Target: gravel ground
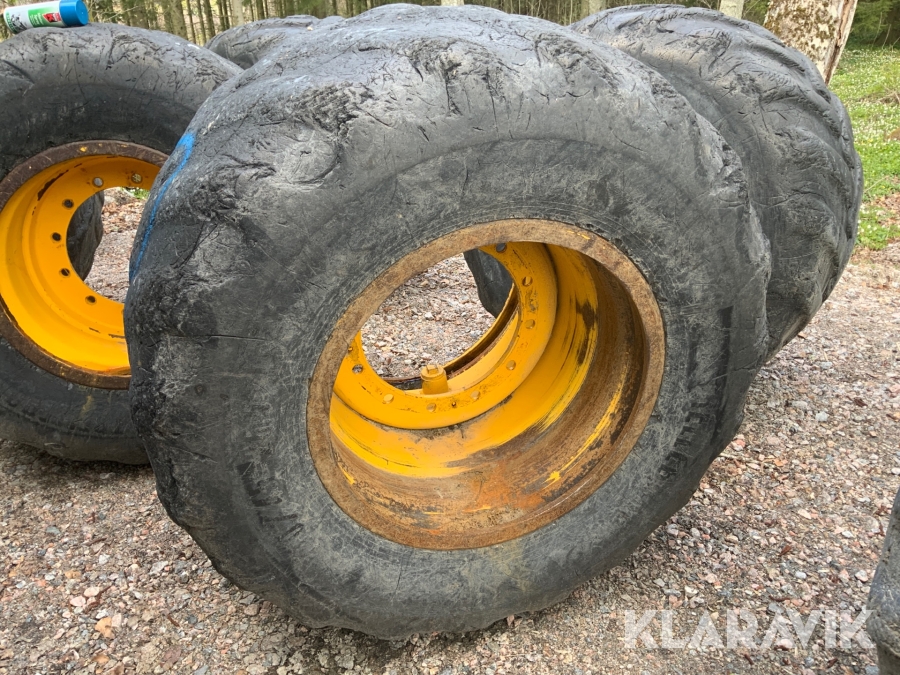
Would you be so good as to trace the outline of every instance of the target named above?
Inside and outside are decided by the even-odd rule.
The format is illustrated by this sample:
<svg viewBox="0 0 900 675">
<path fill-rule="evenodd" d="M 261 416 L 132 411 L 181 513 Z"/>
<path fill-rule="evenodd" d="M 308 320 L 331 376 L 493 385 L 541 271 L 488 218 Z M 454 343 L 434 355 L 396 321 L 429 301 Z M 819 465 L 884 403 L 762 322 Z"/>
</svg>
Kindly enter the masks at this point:
<svg viewBox="0 0 900 675">
<path fill-rule="evenodd" d="M 104 235 L 96 252 L 93 266 L 85 281 L 94 291 L 119 302 L 124 302 L 128 287 L 128 262 L 135 233 L 141 217 L 144 201 L 133 196 L 126 190 L 119 188 L 104 190 L 105 203 L 102 214 L 104 229 Z"/>
<path fill-rule="evenodd" d="M 404 642 L 382 642 L 347 630 L 306 628 L 268 603 L 231 585 L 214 570 L 198 547 L 168 519 L 157 500 L 150 468 L 64 462 L 32 449 L 0 440 L 0 673 L 216 673 L 265 674 L 359 672 L 385 674 L 622 673 L 873 673 L 875 654 L 863 636 L 843 647 L 823 625 L 844 610 L 853 621 L 864 606 L 894 494 L 900 482 L 900 373 L 898 331 L 900 320 L 900 243 L 881 252 L 856 254 L 841 283 L 812 324 L 764 369 L 751 390 L 741 433 L 712 466 L 693 500 L 668 523 L 658 528 L 624 564 L 576 589 L 568 600 L 543 611 L 508 618 L 485 630 L 462 635 L 417 635 Z M 453 259 L 405 284 L 364 331 L 368 355 L 385 375 L 406 374 L 426 362 L 451 358 L 488 324 L 461 260 Z M 737 612 L 758 622 L 754 646 L 729 642 L 726 620 Z M 627 630 L 647 617 L 646 634 L 659 649 Z M 805 624 L 813 630 L 807 641 L 798 637 Z"/>
</svg>

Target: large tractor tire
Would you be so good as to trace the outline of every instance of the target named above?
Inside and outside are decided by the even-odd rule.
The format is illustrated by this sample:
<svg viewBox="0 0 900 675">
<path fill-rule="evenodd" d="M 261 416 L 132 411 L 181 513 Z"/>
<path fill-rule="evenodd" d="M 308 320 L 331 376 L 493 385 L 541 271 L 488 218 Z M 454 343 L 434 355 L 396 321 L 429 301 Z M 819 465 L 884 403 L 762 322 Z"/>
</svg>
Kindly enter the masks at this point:
<svg viewBox="0 0 900 675">
<path fill-rule="evenodd" d="M 329 17 L 323 20 L 307 15 L 297 15 L 283 18 L 272 18 L 256 21 L 231 28 L 215 36 L 206 43 L 205 47 L 244 69 L 250 68 L 284 41 L 289 36 L 300 31 L 310 31 L 342 21 L 341 17 Z"/>
<path fill-rule="evenodd" d="M 477 629 L 509 614 L 544 607 L 565 597 L 576 585 L 617 563 L 688 500 L 712 459 L 734 437 L 748 386 L 766 350 L 764 302 L 769 263 L 766 242 L 754 217 L 739 160 L 722 138 L 661 76 L 623 53 L 545 21 L 480 7 L 448 8 L 387 5 L 296 41 L 286 40 L 271 68 L 257 67 L 223 86 L 201 108 L 151 194 L 134 254 L 125 325 L 133 364 L 132 411 L 156 472 L 158 494 L 171 517 L 191 534 L 225 576 L 283 607 L 308 626 L 339 625 L 391 639 L 422 631 Z M 417 389 L 394 388 L 368 365 L 357 334 L 366 320 L 403 281 L 445 258 L 476 248 L 499 260 L 514 280 L 517 304 L 465 365 L 427 369 Z"/>
<path fill-rule="evenodd" d="M 711 122 L 740 156 L 747 177 L 752 203 L 771 247 L 772 271 L 766 302 L 769 336 L 769 358 L 806 326 L 836 284 L 850 256 L 855 241 L 862 190 L 861 163 L 854 149 L 850 120 L 841 102 L 827 87 L 814 64 L 801 53 L 782 44 L 772 33 L 757 25 L 710 10 L 677 6 L 626 6 L 597 14 L 570 26 L 573 30 L 625 51 L 662 74 L 699 114 Z"/>
<path fill-rule="evenodd" d="M 82 28 L 29 30 L 0 44 L 0 233 L 0 437 L 42 448 L 58 456 L 74 459 L 104 459 L 130 463 L 147 461 L 131 422 L 128 400 L 130 373 L 122 320 L 123 305 L 96 293 L 84 283 L 99 239 L 100 191 L 111 187 L 148 188 L 198 108 L 213 89 L 241 69 L 213 54 L 171 35 L 116 25 L 93 24 Z"/>
</svg>

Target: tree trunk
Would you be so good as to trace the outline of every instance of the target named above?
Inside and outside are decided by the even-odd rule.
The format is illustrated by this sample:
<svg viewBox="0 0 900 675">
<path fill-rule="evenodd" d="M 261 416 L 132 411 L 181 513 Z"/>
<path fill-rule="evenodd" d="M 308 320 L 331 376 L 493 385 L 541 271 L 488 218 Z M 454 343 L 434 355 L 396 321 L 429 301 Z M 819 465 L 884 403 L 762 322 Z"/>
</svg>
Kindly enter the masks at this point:
<svg viewBox="0 0 900 675">
<path fill-rule="evenodd" d="M 175 33 L 173 18 L 172 4 L 174 0 L 159 0 L 162 11 L 165 31 L 171 34 Z"/>
<path fill-rule="evenodd" d="M 242 0 L 231 0 L 231 17 L 232 19 L 231 26 L 237 26 L 245 24 L 243 12 Z"/>
<path fill-rule="evenodd" d="M 159 19 L 159 10 L 155 1 L 156 0 L 140 0 L 140 1 L 144 7 L 147 17 L 148 27 L 152 30 L 160 30 Z"/>
<path fill-rule="evenodd" d="M 220 17 L 220 24 L 219 31 L 221 32 L 226 30 L 230 28 L 230 25 L 228 13 L 228 7 L 227 0 L 218 0 L 218 6 Z"/>
<path fill-rule="evenodd" d="M 201 41 L 197 44 L 204 45 L 212 36 L 207 36 L 206 26 L 204 17 L 203 4 L 202 0 L 197 0 L 198 27 Z"/>
<path fill-rule="evenodd" d="M 210 39 L 216 35 L 216 31 L 213 19 L 213 14 L 210 0 L 201 0 L 206 17 L 207 32 L 210 38 Z"/>
<path fill-rule="evenodd" d="M 130 26 L 149 28 L 146 13 L 140 3 L 135 0 L 122 0 L 122 9 L 125 22 Z"/>
<path fill-rule="evenodd" d="M 719 11 L 725 14 L 739 19 L 742 18 L 744 0 L 720 0 Z"/>
<path fill-rule="evenodd" d="M 175 28 L 175 34 L 185 39 L 188 39 L 188 34 L 185 19 L 183 6 L 181 0 L 173 0 L 172 6 L 173 12 L 173 21 Z"/>
<path fill-rule="evenodd" d="M 111 0 L 94 0 L 92 8 L 95 21 L 106 23 L 114 22 L 116 18 L 116 13 Z"/>
<path fill-rule="evenodd" d="M 858 0 L 771 0 L 764 23 L 765 27 L 777 35 L 782 41 L 804 53 L 814 62 L 827 83 L 834 73 L 847 40 Z"/>
<path fill-rule="evenodd" d="M 197 44 L 197 38 L 192 8 L 191 4 L 191 0 L 185 0 L 187 10 L 189 27 L 191 41 Z"/>
<path fill-rule="evenodd" d="M 161 0 L 161 4 L 164 18 L 164 23 L 166 31 L 183 38 L 187 39 L 187 33 L 182 8 L 179 0 Z"/>
<path fill-rule="evenodd" d="M 582 17 L 589 16 L 608 9 L 609 4 L 608 0 L 582 0 Z"/>
</svg>

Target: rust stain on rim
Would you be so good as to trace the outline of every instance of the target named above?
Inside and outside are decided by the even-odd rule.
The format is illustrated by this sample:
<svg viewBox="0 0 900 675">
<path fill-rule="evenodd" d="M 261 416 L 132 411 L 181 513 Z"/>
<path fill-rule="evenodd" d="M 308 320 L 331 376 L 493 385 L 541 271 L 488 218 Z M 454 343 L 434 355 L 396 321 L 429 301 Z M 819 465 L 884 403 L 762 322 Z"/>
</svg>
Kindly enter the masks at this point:
<svg viewBox="0 0 900 675">
<path fill-rule="evenodd" d="M 552 522 L 581 503 L 610 477 L 632 450 L 651 415 L 661 383 L 665 357 L 664 323 L 651 289 L 638 268 L 613 244 L 590 232 L 568 224 L 542 220 L 502 220 L 471 226 L 418 249 L 387 270 L 352 302 L 333 330 L 314 370 L 307 407 L 309 448 L 320 480 L 342 510 L 363 527 L 390 540 L 418 548 L 446 550 L 483 547 L 516 538 Z M 557 299 L 548 304 L 553 335 L 534 349 L 541 349 L 534 367 L 524 380 L 509 377 L 510 388 L 500 403 L 475 418 L 436 428 L 396 423 L 360 398 L 349 404 L 335 394 L 336 379 L 353 372 L 341 367 L 360 327 L 390 294 L 411 276 L 454 254 L 500 242 L 541 243 L 552 261 Z M 513 349 L 513 345 L 482 346 L 473 358 L 496 369 L 509 368 L 508 362 L 491 356 L 491 349 Z M 479 383 L 468 380 L 456 385 L 450 378 L 450 391 L 437 396 L 464 395 Z M 515 314 L 510 311 L 497 320 L 511 322 Z"/>
</svg>

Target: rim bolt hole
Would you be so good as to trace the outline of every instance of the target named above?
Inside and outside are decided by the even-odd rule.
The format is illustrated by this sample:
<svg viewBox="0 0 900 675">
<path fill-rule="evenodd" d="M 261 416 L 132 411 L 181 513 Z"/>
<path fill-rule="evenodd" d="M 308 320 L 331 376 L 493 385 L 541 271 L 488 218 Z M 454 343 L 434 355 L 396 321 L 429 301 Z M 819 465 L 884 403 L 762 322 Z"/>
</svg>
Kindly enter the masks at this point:
<svg viewBox="0 0 900 675">
<path fill-rule="evenodd" d="M 95 177 L 92 182 L 94 186 L 99 188 L 103 187 L 104 183 L 103 179 L 99 177 Z"/>
<path fill-rule="evenodd" d="M 495 246 L 495 250 L 499 253 L 503 253 L 506 249 L 508 244 L 504 243 L 500 243 Z"/>
<path fill-rule="evenodd" d="M 506 364 L 506 368 L 511 371 L 515 369 L 516 365 L 516 361 L 511 360 Z"/>
<path fill-rule="evenodd" d="M 95 304 L 97 300 L 96 297 L 92 296 L 87 296 L 86 298 L 86 302 L 91 305 Z"/>
<path fill-rule="evenodd" d="M 535 327 L 535 321 L 532 319 L 528 319 L 530 320 L 525 321 L 524 325 L 526 329 L 530 329 Z"/>
<path fill-rule="evenodd" d="M 389 404 L 393 401 L 394 397 L 392 394 L 388 394 L 383 397 L 383 401 L 385 404 Z"/>
<path fill-rule="evenodd" d="M 358 374 L 363 372 L 363 366 L 360 364 L 355 364 L 352 369 L 354 373 Z"/>
<path fill-rule="evenodd" d="M 67 199 L 63 201 L 63 206 L 68 209 L 74 208 L 74 204 L 73 200 Z"/>
<path fill-rule="evenodd" d="M 139 184 L 142 182 L 143 178 L 140 174 L 134 173 L 131 177 L 131 181 L 134 183 Z"/>
<path fill-rule="evenodd" d="M 530 286 L 533 282 L 533 278 L 530 276 L 525 276 L 522 281 L 522 285 L 526 287 Z"/>
<path fill-rule="evenodd" d="M 429 412 L 434 412 L 436 409 L 436 405 L 433 403 L 431 403 L 426 406 L 426 407 Z"/>
<path fill-rule="evenodd" d="M 61 241 L 62 237 L 59 233 L 53 233 L 51 236 L 52 240 L 57 242 Z"/>
<path fill-rule="evenodd" d="M 70 274 L 70 270 L 66 268 L 64 268 L 60 270 L 60 274 L 64 277 L 68 277 Z"/>
</svg>

